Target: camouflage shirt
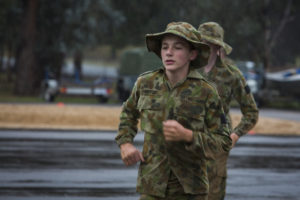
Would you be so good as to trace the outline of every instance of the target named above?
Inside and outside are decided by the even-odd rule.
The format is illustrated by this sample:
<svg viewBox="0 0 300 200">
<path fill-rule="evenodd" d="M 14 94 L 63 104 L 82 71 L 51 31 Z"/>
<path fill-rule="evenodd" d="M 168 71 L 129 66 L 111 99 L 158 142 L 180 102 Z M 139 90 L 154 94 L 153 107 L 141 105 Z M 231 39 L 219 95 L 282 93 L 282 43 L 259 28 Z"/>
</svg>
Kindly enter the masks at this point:
<svg viewBox="0 0 300 200">
<path fill-rule="evenodd" d="M 233 130 L 237 135 L 241 136 L 247 133 L 250 129 L 254 127 L 258 119 L 258 109 L 256 105 L 255 101 L 249 87 L 247 86 L 246 81 L 239 69 L 236 66 L 224 63 L 218 58 L 216 64 L 209 73 L 205 73 L 203 68 L 199 69 L 201 74 L 216 87 L 221 98 L 223 106 L 223 108 L 229 122 L 232 122 L 229 115 L 230 105 L 231 101 L 234 99 L 240 104 L 240 108 L 243 116 L 240 122 Z"/>
<path fill-rule="evenodd" d="M 140 119 L 141 128 L 145 133 L 144 137 L 143 154 L 145 161 L 140 163 L 137 185 L 137 191 L 141 193 L 163 197 L 165 196 L 166 188 L 171 170 L 176 176 L 183 187 L 185 193 L 194 194 L 208 193 L 208 184 L 206 163 L 208 158 L 212 159 L 220 152 L 228 152 L 231 145 L 228 126 L 224 123 L 225 119 L 220 100 L 215 89 L 195 70 L 191 70 L 185 80 L 171 87 L 162 68 L 142 75 L 137 80 L 130 96 L 123 106 L 120 118 L 119 131 L 116 140 L 119 145 L 130 142 L 131 144 L 137 132 L 138 119 Z M 166 142 L 163 135 L 162 122 L 168 119 L 172 119 L 176 120 L 185 127 L 193 131 L 193 142 L 189 143 L 181 141 L 179 142 Z"/>
</svg>

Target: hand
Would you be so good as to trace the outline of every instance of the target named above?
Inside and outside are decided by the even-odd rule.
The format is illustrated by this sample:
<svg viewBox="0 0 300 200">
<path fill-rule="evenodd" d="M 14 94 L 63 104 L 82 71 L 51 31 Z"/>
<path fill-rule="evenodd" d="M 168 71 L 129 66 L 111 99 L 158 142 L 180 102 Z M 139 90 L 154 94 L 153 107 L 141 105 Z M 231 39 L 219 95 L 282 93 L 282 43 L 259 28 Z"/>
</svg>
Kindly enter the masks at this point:
<svg viewBox="0 0 300 200">
<path fill-rule="evenodd" d="M 125 165 L 128 166 L 135 164 L 140 161 L 144 162 L 144 159 L 142 154 L 133 144 L 129 143 L 125 143 L 125 144 L 120 145 L 121 155 L 121 157 Z"/>
<path fill-rule="evenodd" d="M 164 136 L 166 141 L 181 141 L 192 142 L 193 138 L 193 133 L 191 130 L 184 128 L 181 124 L 174 120 L 168 120 L 163 122 L 163 130 Z"/>
<path fill-rule="evenodd" d="M 230 137 L 232 140 L 232 149 L 234 147 L 239 138 L 239 137 L 236 133 L 232 133 L 231 132 Z"/>
</svg>

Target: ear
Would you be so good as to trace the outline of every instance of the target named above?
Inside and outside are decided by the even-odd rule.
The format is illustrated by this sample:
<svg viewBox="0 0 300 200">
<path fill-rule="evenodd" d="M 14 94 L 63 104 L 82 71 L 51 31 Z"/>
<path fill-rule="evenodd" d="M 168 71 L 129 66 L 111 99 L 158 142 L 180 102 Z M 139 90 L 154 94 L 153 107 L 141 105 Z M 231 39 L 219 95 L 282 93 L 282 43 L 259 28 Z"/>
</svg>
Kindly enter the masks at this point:
<svg viewBox="0 0 300 200">
<path fill-rule="evenodd" d="M 190 59 L 191 61 L 195 59 L 196 59 L 196 58 L 198 55 L 198 51 L 196 50 L 191 50 L 190 55 Z"/>
</svg>

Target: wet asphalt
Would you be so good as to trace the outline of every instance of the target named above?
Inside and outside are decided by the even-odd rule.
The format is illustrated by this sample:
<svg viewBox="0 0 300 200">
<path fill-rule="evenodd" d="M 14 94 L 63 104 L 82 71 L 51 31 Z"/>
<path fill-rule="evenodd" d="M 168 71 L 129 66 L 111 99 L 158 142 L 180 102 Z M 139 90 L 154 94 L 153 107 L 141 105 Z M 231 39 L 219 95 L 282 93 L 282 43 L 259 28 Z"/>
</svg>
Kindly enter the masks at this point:
<svg viewBox="0 0 300 200">
<path fill-rule="evenodd" d="M 114 141 L 115 132 L 85 131 L 58 131 L 0 130 L 0 200 L 59 200 L 63 199 L 78 200 L 138 200 L 138 195 L 135 191 L 135 187 L 137 175 L 137 166 L 125 167 L 120 159 L 119 150 Z M 273 136 L 248 135 L 241 138 L 237 145 L 231 152 L 228 162 L 227 200 L 300 200 L 300 137 L 285 136 L 287 137 Z M 136 138 L 136 145 L 141 148 L 144 135 L 140 133 Z"/>
</svg>

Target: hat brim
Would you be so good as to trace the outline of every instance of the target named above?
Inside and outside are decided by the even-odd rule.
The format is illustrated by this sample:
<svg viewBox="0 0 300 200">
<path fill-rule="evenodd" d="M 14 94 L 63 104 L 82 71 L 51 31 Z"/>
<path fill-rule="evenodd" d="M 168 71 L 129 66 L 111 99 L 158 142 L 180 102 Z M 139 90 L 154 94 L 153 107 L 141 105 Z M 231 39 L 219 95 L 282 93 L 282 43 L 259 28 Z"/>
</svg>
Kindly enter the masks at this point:
<svg viewBox="0 0 300 200">
<path fill-rule="evenodd" d="M 232 47 L 224 42 L 216 39 L 215 38 L 203 35 L 202 35 L 201 39 L 202 39 L 211 43 L 214 44 L 221 46 L 225 51 L 226 55 L 229 55 L 232 51 Z"/>
<path fill-rule="evenodd" d="M 201 51 L 208 51 L 209 53 L 209 46 L 202 42 L 194 40 L 192 40 L 186 37 L 184 37 L 178 32 L 174 30 L 170 30 L 168 31 L 152 34 L 146 34 L 146 43 L 148 51 L 152 51 L 153 52 L 160 58 L 161 58 L 161 41 L 164 36 L 168 34 L 172 34 L 177 36 L 186 40 L 193 45 L 196 50 L 198 50 L 198 55 L 195 59 L 191 61 L 190 66 L 193 67 L 198 68 L 203 66 L 207 64 L 208 60 L 209 59 L 201 57 Z"/>
</svg>

